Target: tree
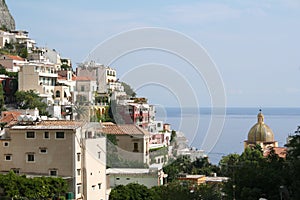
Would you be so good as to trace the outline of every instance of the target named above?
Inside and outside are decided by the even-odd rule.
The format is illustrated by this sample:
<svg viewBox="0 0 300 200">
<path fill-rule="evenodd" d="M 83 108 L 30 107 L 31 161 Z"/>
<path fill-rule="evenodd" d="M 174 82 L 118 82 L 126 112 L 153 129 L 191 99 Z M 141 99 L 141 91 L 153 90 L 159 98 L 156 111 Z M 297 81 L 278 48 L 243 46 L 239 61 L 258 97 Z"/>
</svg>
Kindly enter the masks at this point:
<svg viewBox="0 0 300 200">
<path fill-rule="evenodd" d="M 109 200 L 154 200 L 152 191 L 146 187 L 146 186 L 134 183 L 131 183 L 127 185 L 119 185 L 113 189 L 112 190 L 109 196 Z"/>
<path fill-rule="evenodd" d="M 196 158 L 196 160 L 192 162 L 189 156 L 180 156 L 175 159 L 177 160 L 170 160 L 168 164 L 163 169 L 166 174 L 168 174 L 168 182 L 175 181 L 177 178 L 178 174 L 197 174 L 210 176 L 213 173 L 218 173 L 220 169 L 216 166 L 209 163 L 208 157 L 198 158 Z"/>
<path fill-rule="evenodd" d="M 17 176 L 14 172 L 10 171 L 7 175 L 0 174 L 0 186 L 3 190 L 4 197 L 9 197 L 15 199 L 32 199 L 36 200 L 41 199 L 47 199 L 51 198 L 65 194 L 68 188 L 67 182 L 61 178 L 57 177 L 44 177 L 26 178 L 26 176 Z"/>
<path fill-rule="evenodd" d="M 231 179 L 225 184 L 223 189 L 227 196 L 227 199 L 237 199 L 256 200 L 263 196 L 264 196 L 268 199 L 279 199 L 279 190 L 280 186 L 287 184 L 285 180 L 286 168 L 284 160 L 280 158 L 273 152 L 268 157 L 264 157 L 261 148 L 257 146 L 253 148 L 246 148 L 244 152 L 241 155 L 233 154 L 224 157 L 221 161 L 221 173 L 228 176 Z"/>
<path fill-rule="evenodd" d="M 30 90 L 28 91 L 17 91 L 15 94 L 17 106 L 22 109 L 33 109 L 37 108 L 39 111 L 41 115 L 48 115 L 47 110 L 46 112 L 47 104 L 42 101 L 43 100 L 34 90 Z"/>
<path fill-rule="evenodd" d="M 121 82 L 121 83 L 124 88 L 125 93 L 129 96 L 134 97 L 136 96 L 136 94 L 132 88 L 131 87 L 131 86 L 124 82 Z"/>
<path fill-rule="evenodd" d="M 88 118 L 88 107 L 80 104 L 78 104 L 74 106 L 73 112 L 76 113 L 76 120 L 84 120 L 84 119 L 88 121 L 89 121 Z"/>
<path fill-rule="evenodd" d="M 288 186 L 289 191 L 292 199 L 300 199 L 300 189 L 299 191 L 300 185 L 300 135 L 296 134 L 298 135 L 291 136 L 287 145 L 286 145 L 288 149 L 287 154 L 288 174 L 287 172 L 286 178 L 286 182 L 290 184 L 289 185 L 287 184 L 284 186 Z"/>
</svg>

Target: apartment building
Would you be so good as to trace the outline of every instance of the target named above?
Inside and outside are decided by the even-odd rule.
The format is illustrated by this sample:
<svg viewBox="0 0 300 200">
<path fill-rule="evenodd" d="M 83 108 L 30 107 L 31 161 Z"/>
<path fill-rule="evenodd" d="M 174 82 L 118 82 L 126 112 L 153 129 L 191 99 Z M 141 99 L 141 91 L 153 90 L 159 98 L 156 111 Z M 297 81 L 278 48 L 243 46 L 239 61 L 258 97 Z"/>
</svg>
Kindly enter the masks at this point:
<svg viewBox="0 0 300 200">
<path fill-rule="evenodd" d="M 5 129 L 5 133 L 1 136 L 0 143 L 0 149 L 2 160 L 0 164 L 0 173 L 6 173 L 11 170 L 18 174 L 30 177 L 39 176 L 58 176 L 68 181 L 69 186 L 69 192 L 73 193 L 75 199 L 105 199 L 106 185 L 106 138 L 102 137 L 99 131 L 99 123 L 90 123 L 84 124 L 78 121 L 52 120 L 40 120 L 37 116 L 25 115 L 20 115 L 14 125 Z"/>
<path fill-rule="evenodd" d="M 133 161 L 135 161 L 149 165 L 149 132 L 133 124 L 114 124 L 110 122 L 104 122 L 106 123 L 101 123 L 101 132 L 106 135 L 113 135 L 116 137 L 117 145 L 116 145 L 118 153 L 119 156 L 126 160 Z"/>
<path fill-rule="evenodd" d="M 118 82 L 116 76 L 117 78 L 116 70 L 110 67 L 105 66 L 94 62 L 90 62 L 88 63 L 80 64 L 77 68 L 77 76 L 83 76 L 90 77 L 96 80 L 97 86 L 97 92 L 100 93 L 107 93 L 115 91 L 124 91 L 124 87 L 122 86 L 120 82 Z"/>
</svg>

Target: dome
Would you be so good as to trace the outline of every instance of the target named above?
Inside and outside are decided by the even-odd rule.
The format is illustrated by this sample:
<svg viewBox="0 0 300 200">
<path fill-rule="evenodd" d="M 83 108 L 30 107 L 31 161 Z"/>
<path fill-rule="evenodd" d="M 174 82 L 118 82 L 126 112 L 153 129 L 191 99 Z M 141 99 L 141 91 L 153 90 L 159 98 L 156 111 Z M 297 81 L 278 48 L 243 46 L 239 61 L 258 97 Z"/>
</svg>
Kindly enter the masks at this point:
<svg viewBox="0 0 300 200">
<path fill-rule="evenodd" d="M 273 142 L 274 140 L 274 135 L 272 130 L 269 126 L 264 123 L 264 116 L 261 112 L 257 115 L 258 121 L 250 130 L 248 134 L 248 142 L 252 143 L 256 143 L 257 141 L 264 142 Z"/>
</svg>

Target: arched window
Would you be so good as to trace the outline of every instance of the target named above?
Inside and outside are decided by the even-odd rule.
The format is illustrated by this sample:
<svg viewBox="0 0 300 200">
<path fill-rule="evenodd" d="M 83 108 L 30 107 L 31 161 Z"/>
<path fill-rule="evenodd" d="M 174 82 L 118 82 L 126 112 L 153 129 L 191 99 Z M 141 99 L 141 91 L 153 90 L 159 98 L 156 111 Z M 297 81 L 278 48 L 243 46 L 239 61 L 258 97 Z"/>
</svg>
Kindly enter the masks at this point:
<svg viewBox="0 0 300 200">
<path fill-rule="evenodd" d="M 56 93 L 56 97 L 60 97 L 60 91 L 57 90 Z"/>
</svg>

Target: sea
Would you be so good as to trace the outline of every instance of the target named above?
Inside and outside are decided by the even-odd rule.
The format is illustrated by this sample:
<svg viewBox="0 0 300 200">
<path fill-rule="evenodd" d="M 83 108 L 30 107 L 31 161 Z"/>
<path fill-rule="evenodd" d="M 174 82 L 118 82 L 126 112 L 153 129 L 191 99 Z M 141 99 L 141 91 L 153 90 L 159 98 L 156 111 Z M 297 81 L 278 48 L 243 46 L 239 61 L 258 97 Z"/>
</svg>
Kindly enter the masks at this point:
<svg viewBox="0 0 300 200">
<path fill-rule="evenodd" d="M 300 108 L 283 107 L 265 108 L 257 108 L 251 107 L 247 108 L 243 107 L 231 107 L 224 109 L 219 109 L 201 108 L 157 107 L 156 110 L 156 120 L 161 120 L 172 125 L 170 129 L 182 132 L 186 137 L 188 141 L 188 145 L 192 148 L 204 150 L 206 155 L 208 155 L 210 162 L 217 165 L 222 157 L 223 156 L 233 153 L 241 154 L 244 149 L 244 142 L 247 138 L 248 133 L 251 127 L 257 123 L 257 113 L 262 112 L 264 116 L 264 122 L 273 130 L 275 142 L 276 140 L 279 146 L 283 147 L 286 143 L 288 136 L 294 134 L 300 124 Z"/>
</svg>

